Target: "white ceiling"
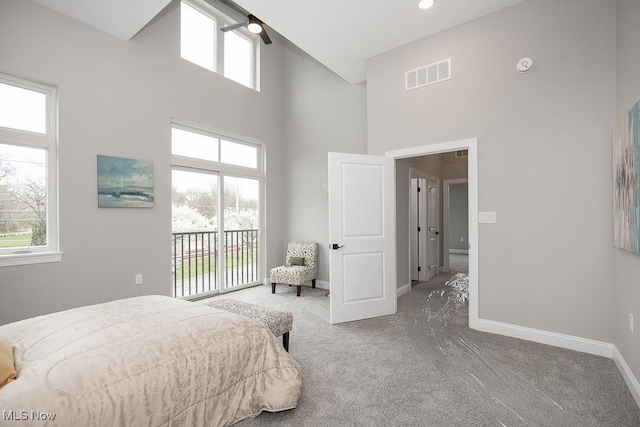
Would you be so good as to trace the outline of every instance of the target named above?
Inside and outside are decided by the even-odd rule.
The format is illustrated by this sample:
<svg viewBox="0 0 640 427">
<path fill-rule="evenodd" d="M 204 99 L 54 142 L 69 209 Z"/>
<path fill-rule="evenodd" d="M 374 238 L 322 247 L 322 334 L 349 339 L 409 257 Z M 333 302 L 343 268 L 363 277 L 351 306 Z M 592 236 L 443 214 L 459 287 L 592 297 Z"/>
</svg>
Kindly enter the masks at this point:
<svg viewBox="0 0 640 427">
<path fill-rule="evenodd" d="M 436 0 L 432 9 L 422 10 L 417 7 L 418 0 L 234 0 L 240 5 L 263 21 L 269 26 L 347 81 L 353 84 L 366 80 L 366 60 L 379 54 L 522 1 L 518 0 Z"/>
<path fill-rule="evenodd" d="M 517 3 L 523 0 L 436 0 L 432 9 L 422 10 L 417 7 L 417 0 L 234 0 L 237 4 L 256 16 L 280 34 L 350 83 L 354 84 L 366 81 L 366 60 L 379 54 Z M 172 0 L 34 0 L 45 6 L 126 40 L 130 39 L 160 12 Z"/>
<path fill-rule="evenodd" d="M 172 0 L 33 0 L 42 5 L 125 40 L 129 40 L 157 15 Z"/>
</svg>

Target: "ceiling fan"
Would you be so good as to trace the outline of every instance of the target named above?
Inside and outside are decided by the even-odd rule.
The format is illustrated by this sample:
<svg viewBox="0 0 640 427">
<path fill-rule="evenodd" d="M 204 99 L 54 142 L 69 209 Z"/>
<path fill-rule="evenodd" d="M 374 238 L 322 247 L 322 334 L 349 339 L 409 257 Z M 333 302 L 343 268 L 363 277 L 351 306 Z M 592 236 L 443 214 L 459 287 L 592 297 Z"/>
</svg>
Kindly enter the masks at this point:
<svg viewBox="0 0 640 427">
<path fill-rule="evenodd" d="M 271 44 L 272 42 L 269 36 L 268 36 L 264 27 L 264 23 L 257 18 L 253 15 L 249 14 L 245 21 L 222 28 L 221 27 L 221 31 L 225 32 L 230 31 L 243 27 L 247 27 L 248 31 L 255 34 L 259 34 L 265 44 Z"/>
<path fill-rule="evenodd" d="M 259 34 L 265 44 L 271 44 L 272 42 L 266 31 L 263 22 L 232 1 L 228 0 L 217 0 L 221 3 L 234 11 L 240 15 L 246 17 L 246 19 L 236 24 L 234 24 L 220 29 L 224 32 L 232 31 L 245 26 L 251 33 Z"/>
</svg>

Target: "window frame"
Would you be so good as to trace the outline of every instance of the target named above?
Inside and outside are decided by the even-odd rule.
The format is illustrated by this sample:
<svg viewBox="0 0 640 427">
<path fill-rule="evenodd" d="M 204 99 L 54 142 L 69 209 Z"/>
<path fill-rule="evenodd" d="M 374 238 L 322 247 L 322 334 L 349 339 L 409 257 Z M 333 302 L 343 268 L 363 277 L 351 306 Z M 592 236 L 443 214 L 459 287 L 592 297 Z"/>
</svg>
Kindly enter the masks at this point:
<svg viewBox="0 0 640 427">
<path fill-rule="evenodd" d="M 42 93 L 46 96 L 46 130 L 44 134 L 36 132 L 3 127 L 0 126 L 0 143 L 7 145 L 12 145 L 45 150 L 46 154 L 47 221 L 47 246 L 31 246 L 0 249 L 0 267 L 61 261 L 63 254 L 60 250 L 59 239 L 58 184 L 58 104 L 57 89 L 55 85 L 0 72 L 0 83 L 14 86 L 31 91 Z"/>
<path fill-rule="evenodd" d="M 225 76 L 224 52 L 225 50 L 225 37 L 220 35 L 221 29 L 239 22 L 203 0 L 180 0 L 184 3 L 212 19 L 215 23 L 214 46 L 215 46 L 214 59 L 214 72 L 229 80 L 233 81 L 241 86 L 250 88 L 258 92 L 260 91 L 260 63 L 259 59 L 260 55 L 260 37 L 250 32 L 246 28 L 242 27 L 231 31 L 251 42 L 251 62 L 250 66 L 251 82 L 251 86 L 247 86 Z M 195 65 L 201 66 L 181 57 L 181 58 Z"/>
</svg>

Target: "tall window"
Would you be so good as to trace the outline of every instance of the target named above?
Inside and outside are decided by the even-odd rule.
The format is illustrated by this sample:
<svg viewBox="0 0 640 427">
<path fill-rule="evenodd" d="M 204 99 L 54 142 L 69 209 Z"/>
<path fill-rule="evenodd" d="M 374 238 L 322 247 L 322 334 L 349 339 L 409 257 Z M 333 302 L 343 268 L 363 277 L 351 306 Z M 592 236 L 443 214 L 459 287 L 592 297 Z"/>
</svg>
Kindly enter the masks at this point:
<svg viewBox="0 0 640 427">
<path fill-rule="evenodd" d="M 232 19 L 226 16 L 207 3 L 195 0 L 181 2 L 181 57 L 210 71 L 219 73 L 230 79 L 250 88 L 259 90 L 258 77 L 258 69 L 259 39 L 244 28 L 222 33 L 220 29 L 236 23 Z"/>
<path fill-rule="evenodd" d="M 175 297 L 191 297 L 223 292 L 261 282 L 261 221 L 262 204 L 261 191 L 263 179 L 262 156 L 262 145 L 252 141 L 175 122 L 172 126 L 172 269 Z"/>
<path fill-rule="evenodd" d="M 61 255 L 58 251 L 57 204 L 57 108 L 56 91 L 53 87 L 6 74 L 0 73 L 0 266 L 60 260 Z"/>
</svg>

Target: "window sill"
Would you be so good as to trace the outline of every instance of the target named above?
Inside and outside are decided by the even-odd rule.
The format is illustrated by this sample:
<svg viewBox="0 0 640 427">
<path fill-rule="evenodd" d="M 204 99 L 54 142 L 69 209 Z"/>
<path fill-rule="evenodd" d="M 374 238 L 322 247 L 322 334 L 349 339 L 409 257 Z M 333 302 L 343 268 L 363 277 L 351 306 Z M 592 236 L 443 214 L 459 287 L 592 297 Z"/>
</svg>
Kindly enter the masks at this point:
<svg viewBox="0 0 640 427">
<path fill-rule="evenodd" d="M 59 262 L 62 260 L 63 252 L 56 251 L 54 252 L 47 252 L 20 254 L 16 254 L 0 255 L 0 267 L 35 264 L 55 262 Z"/>
</svg>

